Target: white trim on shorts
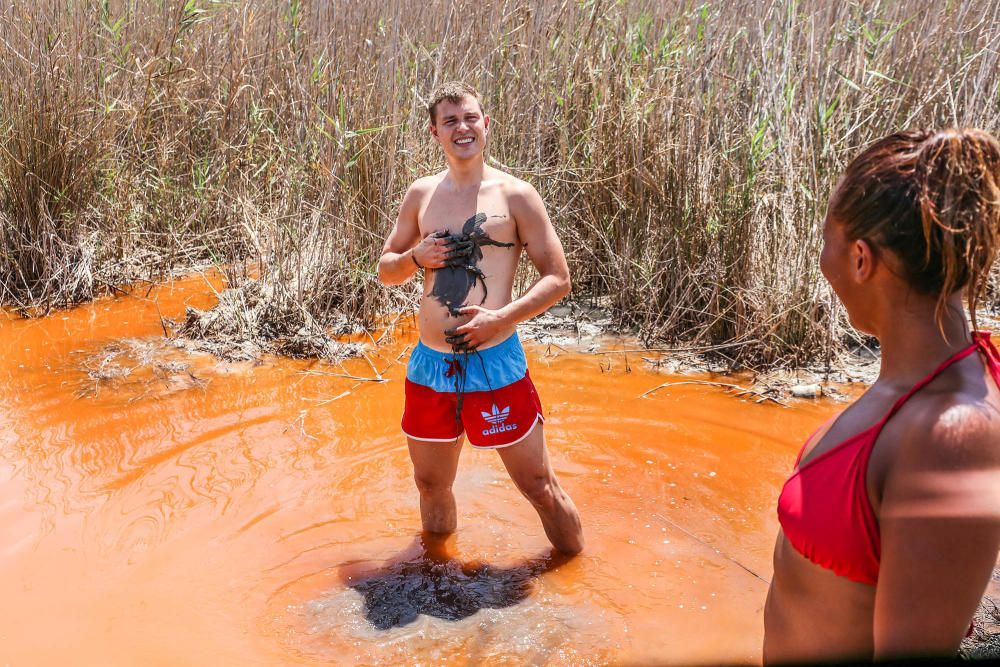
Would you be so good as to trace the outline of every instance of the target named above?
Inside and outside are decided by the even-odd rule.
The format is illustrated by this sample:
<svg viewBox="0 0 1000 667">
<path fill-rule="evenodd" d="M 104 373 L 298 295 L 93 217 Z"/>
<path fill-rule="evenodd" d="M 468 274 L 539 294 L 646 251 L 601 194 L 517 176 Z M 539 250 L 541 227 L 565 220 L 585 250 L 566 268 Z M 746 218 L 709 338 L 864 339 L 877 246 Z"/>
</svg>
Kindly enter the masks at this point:
<svg viewBox="0 0 1000 667">
<path fill-rule="evenodd" d="M 456 441 L 465 435 L 465 429 L 453 438 L 445 439 L 423 438 L 413 436 L 406 432 L 405 430 L 401 429 L 404 435 L 409 438 L 415 440 L 427 442 L 442 443 L 451 443 Z"/>
</svg>

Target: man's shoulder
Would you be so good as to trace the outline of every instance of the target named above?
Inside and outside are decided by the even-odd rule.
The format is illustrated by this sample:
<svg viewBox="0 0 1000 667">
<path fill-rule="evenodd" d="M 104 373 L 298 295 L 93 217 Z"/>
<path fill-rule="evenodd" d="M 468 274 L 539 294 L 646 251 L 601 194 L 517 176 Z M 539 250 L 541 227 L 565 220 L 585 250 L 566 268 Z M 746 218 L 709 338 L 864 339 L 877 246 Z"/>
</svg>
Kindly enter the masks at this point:
<svg viewBox="0 0 1000 667">
<path fill-rule="evenodd" d="M 511 174 L 491 167 L 490 179 L 495 182 L 507 197 L 519 198 L 532 195 L 537 194 L 535 189 L 530 183 Z"/>
<path fill-rule="evenodd" d="M 448 171 L 443 171 L 418 178 L 409 186 L 409 192 L 424 194 L 430 193 L 433 189 L 439 185 L 446 175 Z"/>
</svg>

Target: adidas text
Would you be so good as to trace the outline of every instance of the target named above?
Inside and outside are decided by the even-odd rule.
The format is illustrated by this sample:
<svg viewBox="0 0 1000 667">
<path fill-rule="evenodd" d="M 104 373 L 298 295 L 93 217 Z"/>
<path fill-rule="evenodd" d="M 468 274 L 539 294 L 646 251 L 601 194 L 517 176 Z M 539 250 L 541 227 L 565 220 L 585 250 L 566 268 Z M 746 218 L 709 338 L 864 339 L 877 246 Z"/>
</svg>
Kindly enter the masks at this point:
<svg viewBox="0 0 1000 667">
<path fill-rule="evenodd" d="M 492 427 L 488 429 L 482 431 L 482 435 L 487 436 L 509 431 L 517 430 L 517 424 L 500 424 Z"/>
</svg>

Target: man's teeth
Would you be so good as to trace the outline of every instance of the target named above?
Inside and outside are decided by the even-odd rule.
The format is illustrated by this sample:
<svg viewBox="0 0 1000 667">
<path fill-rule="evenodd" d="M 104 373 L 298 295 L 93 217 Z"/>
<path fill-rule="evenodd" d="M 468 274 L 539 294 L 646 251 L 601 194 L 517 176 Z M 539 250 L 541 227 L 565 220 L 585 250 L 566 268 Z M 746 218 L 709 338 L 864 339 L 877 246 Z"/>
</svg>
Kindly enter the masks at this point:
<svg viewBox="0 0 1000 667">
<path fill-rule="evenodd" d="M 471 137 L 467 138 L 457 139 L 454 143 L 462 145 L 472 143 L 475 139 Z"/>
</svg>

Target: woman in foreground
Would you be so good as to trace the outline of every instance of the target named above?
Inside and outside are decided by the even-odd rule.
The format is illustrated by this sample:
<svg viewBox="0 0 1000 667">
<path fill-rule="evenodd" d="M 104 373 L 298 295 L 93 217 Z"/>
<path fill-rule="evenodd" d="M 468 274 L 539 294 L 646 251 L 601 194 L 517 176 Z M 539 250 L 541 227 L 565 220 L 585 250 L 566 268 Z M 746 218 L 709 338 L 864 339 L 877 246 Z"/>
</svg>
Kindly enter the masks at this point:
<svg viewBox="0 0 1000 667">
<path fill-rule="evenodd" d="M 1000 358 L 988 335 L 978 331 L 976 316 L 1000 242 L 1000 143 L 986 131 L 966 130 L 900 132 L 874 143 L 849 165 L 830 201 L 824 227 L 821 270 L 844 305 L 854 327 L 879 339 L 882 357 L 878 380 L 865 394 L 807 441 L 777 503 L 781 527 L 774 553 L 774 574 L 765 609 L 764 661 L 770 663 L 956 654 L 996 564 L 1000 533 Z M 963 305 L 963 296 L 968 304 L 971 327 Z"/>
</svg>

